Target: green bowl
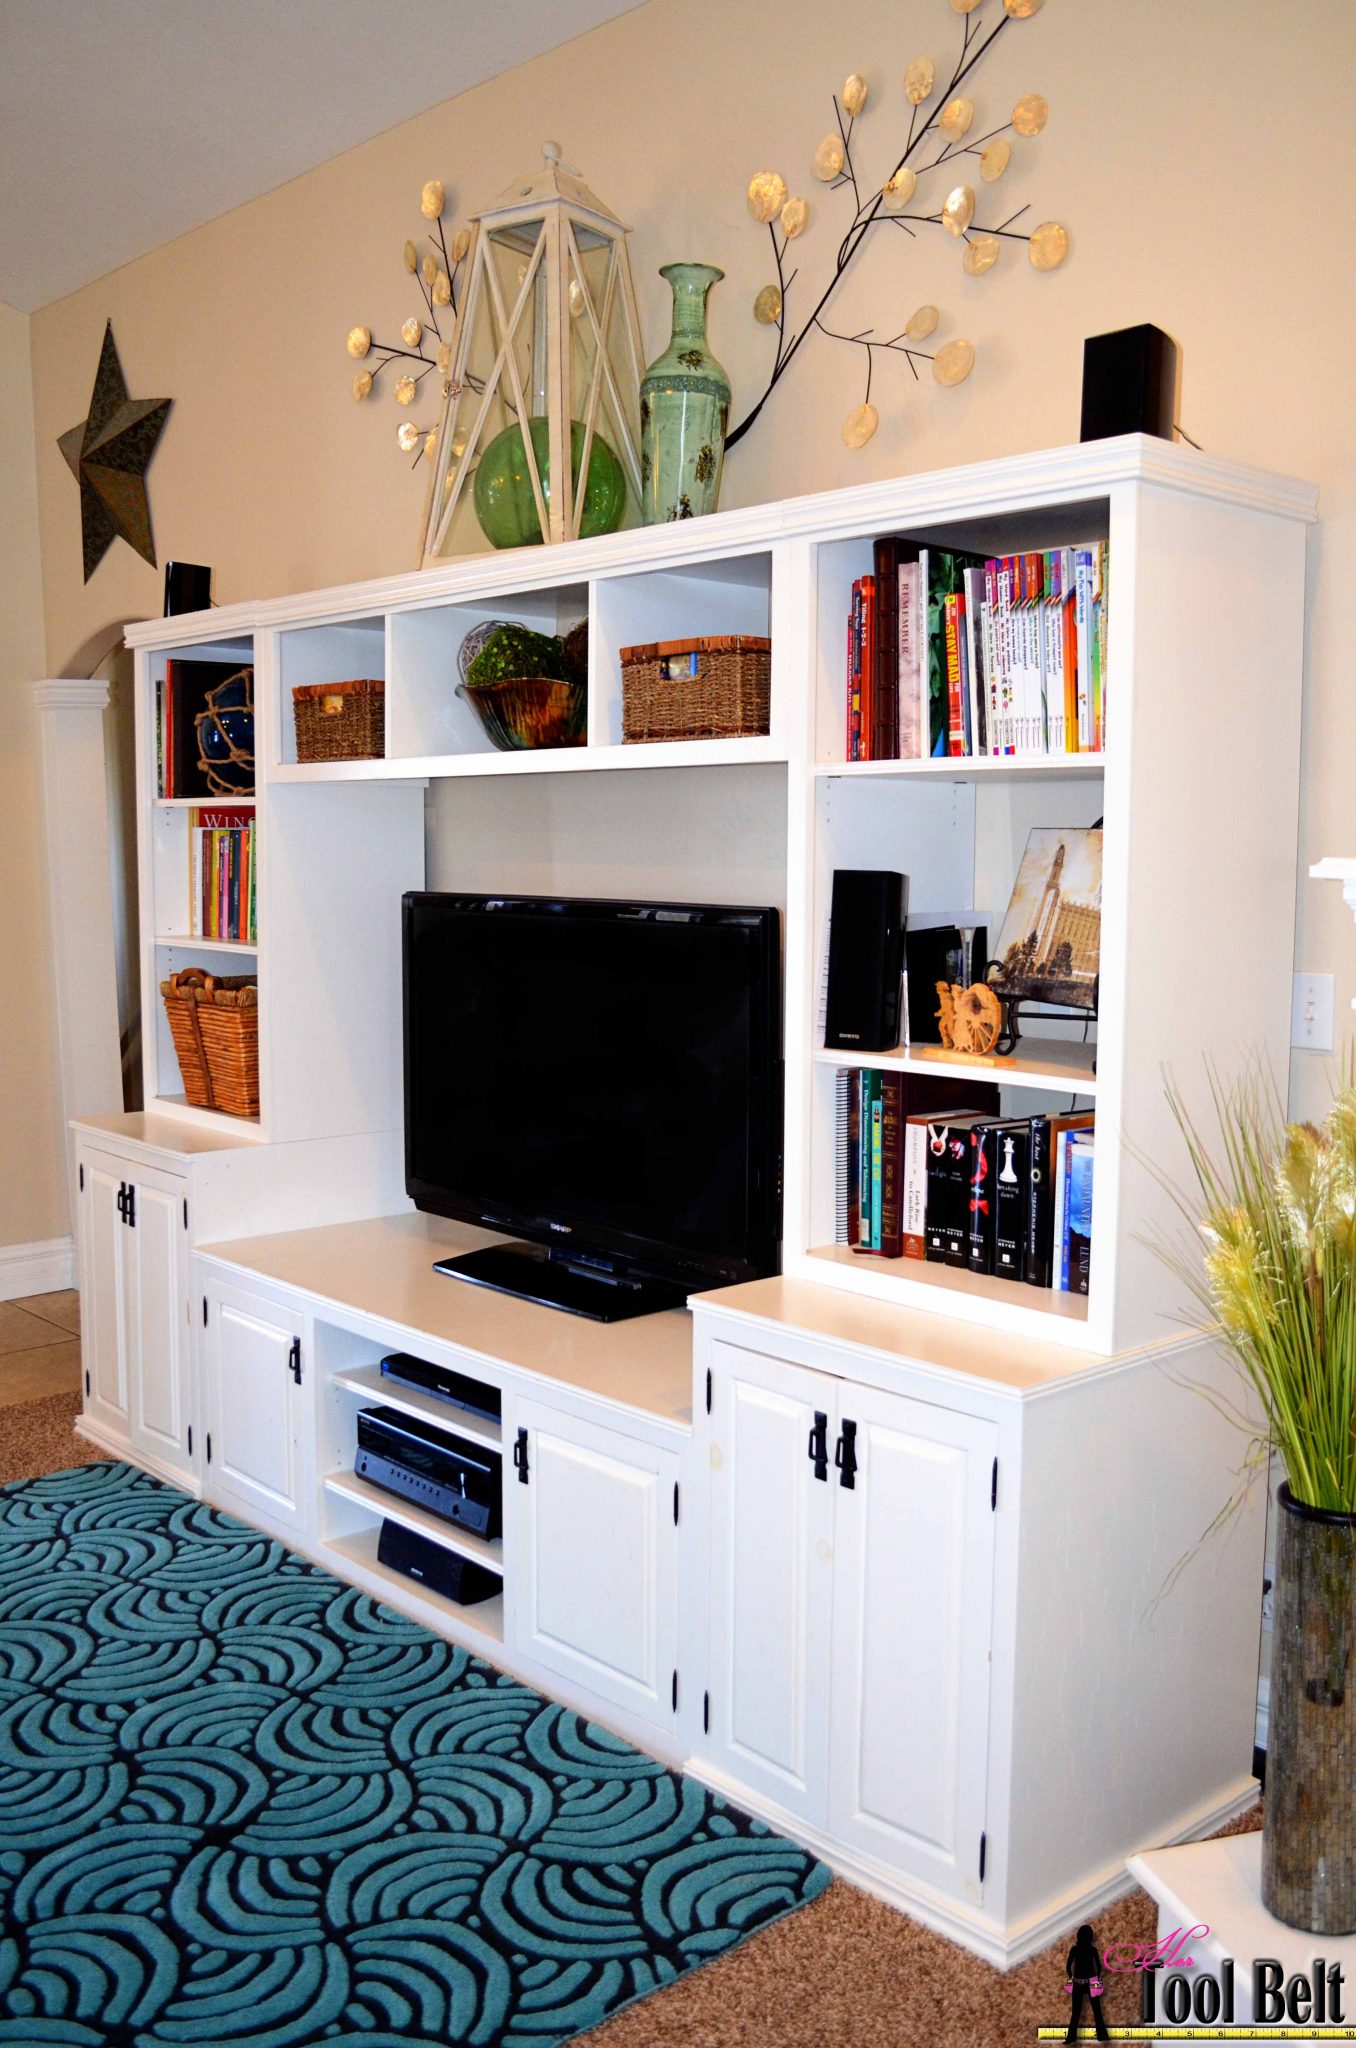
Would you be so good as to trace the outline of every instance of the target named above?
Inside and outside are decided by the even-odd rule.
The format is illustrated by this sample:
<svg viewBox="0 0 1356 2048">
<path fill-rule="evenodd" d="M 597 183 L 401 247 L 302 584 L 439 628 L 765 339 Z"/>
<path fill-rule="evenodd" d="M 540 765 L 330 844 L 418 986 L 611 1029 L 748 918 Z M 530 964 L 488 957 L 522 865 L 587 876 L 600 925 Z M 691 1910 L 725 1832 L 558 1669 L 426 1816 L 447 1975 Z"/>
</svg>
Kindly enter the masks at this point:
<svg viewBox="0 0 1356 2048">
<path fill-rule="evenodd" d="M 483 685 L 461 683 L 457 692 L 473 704 L 489 737 L 497 748 L 504 751 L 549 749 L 584 745 L 588 693 L 584 684 L 540 677 L 507 678 Z"/>
</svg>

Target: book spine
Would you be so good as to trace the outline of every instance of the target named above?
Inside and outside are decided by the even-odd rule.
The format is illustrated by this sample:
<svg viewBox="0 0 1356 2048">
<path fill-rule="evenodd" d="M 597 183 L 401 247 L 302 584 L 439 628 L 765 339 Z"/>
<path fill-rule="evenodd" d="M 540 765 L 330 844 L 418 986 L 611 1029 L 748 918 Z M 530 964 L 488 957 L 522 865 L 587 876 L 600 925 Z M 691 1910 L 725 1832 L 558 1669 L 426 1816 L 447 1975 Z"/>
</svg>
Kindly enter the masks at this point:
<svg viewBox="0 0 1356 2048">
<path fill-rule="evenodd" d="M 861 678 L 861 757 L 868 760 L 875 758 L 876 689 L 874 629 L 874 576 L 861 578 L 861 608 L 859 630 Z"/>
<path fill-rule="evenodd" d="M 870 1141 L 870 1175 L 871 1201 L 870 1248 L 874 1253 L 881 1250 L 882 1229 L 883 1165 L 882 1139 L 883 1101 L 881 1086 L 882 1078 L 878 1073 L 872 1095 Z"/>
<path fill-rule="evenodd" d="M 1024 1264 L 1026 1283 L 1041 1288 L 1048 1288 L 1051 1283 L 1051 1249 L 1052 1211 L 1050 1177 L 1051 1133 L 1049 1117 L 1039 1115 L 1031 1120 L 1029 1173 Z"/>
<path fill-rule="evenodd" d="M 948 724 L 948 754 L 955 759 L 966 754 L 964 687 L 960 652 L 962 601 L 955 593 L 949 593 L 944 597 L 942 628 L 943 632 Z"/>
<path fill-rule="evenodd" d="M 1055 1291 L 1067 1291 L 1068 1283 L 1067 1187 L 1069 1154 L 1074 1134 L 1068 1130 L 1056 1130 L 1054 1152 L 1053 1236 L 1052 1283 Z"/>
<path fill-rule="evenodd" d="M 924 1119 L 910 1119 L 905 1124 L 903 1174 L 903 1227 L 902 1248 L 904 1257 L 921 1260 L 926 1254 L 927 1125 Z"/>
<path fill-rule="evenodd" d="M 174 765 L 175 740 L 174 723 L 175 685 L 175 663 L 167 660 L 163 686 L 164 706 L 162 794 L 169 799 L 176 795 Z"/>
<path fill-rule="evenodd" d="M 993 1270 L 996 1275 L 1015 1281 L 1024 1279 L 1025 1218 L 1029 1194 L 1030 1129 L 1028 1125 L 1003 1127 L 996 1133 L 994 1185 L 994 1249 Z"/>
<path fill-rule="evenodd" d="M 988 733 L 988 671 L 984 656 L 984 571 L 982 566 L 965 570 L 965 650 L 971 721 L 972 752 L 978 757 L 990 752 Z"/>
<path fill-rule="evenodd" d="M 1106 743 L 1107 665 L 1107 629 L 1109 594 L 1109 543 L 1100 542 L 1095 551 L 1093 612 L 1094 620 L 1093 647 L 1094 677 L 1094 699 L 1100 706 L 1100 713 L 1095 720 L 1095 744 L 1098 749 L 1104 748 Z"/>
<path fill-rule="evenodd" d="M 874 1070 L 864 1068 L 861 1072 L 859 1096 L 858 1158 L 859 1194 L 859 1226 L 857 1243 L 870 1250 L 871 1236 L 871 1211 L 870 1142 L 872 1107 L 877 1076 Z"/>
<path fill-rule="evenodd" d="M 882 1176 L 880 1254 L 887 1258 L 900 1258 L 903 1252 L 903 1168 L 904 1086 L 903 1076 L 897 1073 L 885 1073 L 882 1077 L 882 1113 L 881 1120 Z"/>
<path fill-rule="evenodd" d="M 898 639 L 899 759 L 924 759 L 927 753 L 925 708 L 922 692 L 925 685 L 925 666 L 921 658 L 922 635 L 920 631 L 919 588 L 919 563 L 915 561 L 901 563 L 898 572 Z"/>
<path fill-rule="evenodd" d="M 971 1271 L 988 1274 L 993 1268 L 993 1165 L 996 1135 L 991 1125 L 975 1124 L 970 1130 L 967 1248 L 967 1262 Z"/>
<path fill-rule="evenodd" d="M 853 1169 L 851 1142 L 851 1097 L 854 1074 L 852 1069 L 838 1068 L 835 1077 L 835 1245 L 851 1245 L 849 1187 Z"/>
<path fill-rule="evenodd" d="M 874 603 L 873 612 L 876 686 L 875 759 L 899 758 L 899 686 L 897 622 L 900 543 L 894 539 L 882 539 L 874 544 Z"/>
<path fill-rule="evenodd" d="M 1061 570 L 1061 596 L 1058 614 L 1058 629 L 1062 648 L 1061 659 L 1065 686 L 1066 752 L 1085 751 L 1091 745 L 1090 725 L 1086 725 L 1083 714 L 1089 679 L 1078 663 L 1075 599 L 1076 567 L 1074 551 L 1067 548 L 1059 551 Z"/>
<path fill-rule="evenodd" d="M 969 1131 L 944 1122 L 931 1124 L 928 1129 L 927 1258 L 956 1267 L 966 1267 L 968 1255 Z"/>
<path fill-rule="evenodd" d="M 1070 1147 L 1068 1178 L 1068 1291 L 1087 1296 L 1090 1284 L 1091 1242 L 1095 1161 L 1094 1146 L 1086 1139 L 1076 1139 Z"/>
</svg>

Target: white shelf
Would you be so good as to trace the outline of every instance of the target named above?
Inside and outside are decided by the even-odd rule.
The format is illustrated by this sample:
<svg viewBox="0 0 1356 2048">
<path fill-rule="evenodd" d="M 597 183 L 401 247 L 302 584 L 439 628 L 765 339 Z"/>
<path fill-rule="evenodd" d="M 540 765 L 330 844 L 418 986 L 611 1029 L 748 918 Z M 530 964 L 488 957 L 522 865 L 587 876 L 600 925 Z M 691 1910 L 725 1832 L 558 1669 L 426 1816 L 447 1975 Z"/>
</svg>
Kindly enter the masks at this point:
<svg viewBox="0 0 1356 2048">
<path fill-rule="evenodd" d="M 339 1371 L 332 1376 L 332 1383 L 344 1390 L 434 1424 L 439 1427 L 498 1451 L 502 1448 L 502 1426 L 435 1396 L 399 1384 L 382 1374 L 378 1366 Z"/>
<path fill-rule="evenodd" d="M 886 1052 L 858 1052 L 833 1048 L 814 1052 L 816 1064 L 890 1071 L 944 1078 L 959 1078 L 1046 1091 L 1068 1089 L 1081 1096 L 1095 1097 L 1099 1083 L 1091 1068 L 1097 1054 L 1097 1043 L 1022 1037 L 1019 1052 L 1010 1057 L 954 1057 L 938 1046 L 936 1056 L 918 1049 L 911 1052 L 901 1048 Z"/>
<path fill-rule="evenodd" d="M 369 1527 L 347 1536 L 329 1538 L 320 1546 L 321 1554 L 332 1556 L 341 1575 L 360 1574 L 372 1587 L 388 1588 L 396 1601 L 436 1617 L 437 1626 L 469 1630 L 491 1641 L 502 1642 L 504 1633 L 504 1600 L 502 1594 L 471 1605 L 456 1602 L 379 1562 L 377 1554 L 379 1531 Z"/>
<path fill-rule="evenodd" d="M 816 777 L 857 779 L 910 777 L 995 780 L 1097 775 L 1105 772 L 1106 756 L 1101 752 L 1033 757 L 942 757 L 923 760 L 885 760 L 817 762 L 813 771 Z"/>
<path fill-rule="evenodd" d="M 237 1133 L 245 1137 L 257 1139 L 260 1135 L 259 1120 L 201 1107 L 188 1103 L 183 1093 L 156 1095 L 147 1106 L 149 1110 L 182 1119 L 208 1128 Z"/>
<path fill-rule="evenodd" d="M 1082 1326 L 1088 1321 L 1088 1296 L 1031 1287 L 1019 1282 L 916 1259 L 883 1260 L 858 1253 L 843 1245 L 812 1247 L 808 1256 L 817 1265 L 838 1268 L 837 1284 L 850 1284 L 879 1298 L 897 1300 L 901 1306 L 920 1307 L 984 1323 L 997 1331 L 1008 1329 L 1034 1335 L 1043 1334 L 1059 1342 L 1081 1341 Z"/>
<path fill-rule="evenodd" d="M 181 948 L 257 957 L 258 942 L 229 941 L 182 933 L 174 934 L 157 933 L 153 941 L 157 946 Z"/>
<path fill-rule="evenodd" d="M 787 746 L 769 735 L 742 739 L 673 741 L 504 752 L 489 751 L 410 758 L 385 758 L 335 762 L 275 764 L 268 773 L 270 781 L 279 784 L 411 780 L 681 766 L 691 768 L 787 761 Z"/>
<path fill-rule="evenodd" d="M 467 1557 L 502 1575 L 503 1569 L 503 1548 L 501 1539 L 489 1540 L 478 1536 L 370 1484 L 351 1472 L 344 1471 L 325 1475 L 325 1489 L 386 1519 L 393 1520 L 444 1547 Z"/>
</svg>

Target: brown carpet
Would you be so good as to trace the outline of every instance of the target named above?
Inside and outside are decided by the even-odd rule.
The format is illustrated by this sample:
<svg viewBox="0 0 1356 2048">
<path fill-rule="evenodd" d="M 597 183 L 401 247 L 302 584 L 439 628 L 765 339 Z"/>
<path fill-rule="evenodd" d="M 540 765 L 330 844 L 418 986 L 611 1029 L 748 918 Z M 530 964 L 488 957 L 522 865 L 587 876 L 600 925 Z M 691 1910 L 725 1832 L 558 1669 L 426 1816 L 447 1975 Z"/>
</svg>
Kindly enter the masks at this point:
<svg viewBox="0 0 1356 2048">
<path fill-rule="evenodd" d="M 1032 2048 L 1036 2026 L 1067 2021 L 1063 1966 L 1073 1929 L 1044 1952 L 1010 1973 L 999 1972 L 845 1883 L 837 1880 L 818 1900 L 672 1987 L 637 2004 L 580 2039 L 593 2048 Z M 104 1455 L 72 1432 L 80 1397 L 62 1394 L 0 1410 L 0 1484 L 97 1460 Z M 1099 1943 L 1153 1939 L 1156 1916 L 1152 1901 L 1137 1891 L 1095 1919 Z M 1110 2026 L 1134 2024 L 1138 2017 L 1138 1978 L 1110 1977 L 1104 2008 Z M 1260 1826 L 1260 1807 L 1223 1832 L 1238 1832 Z"/>
</svg>

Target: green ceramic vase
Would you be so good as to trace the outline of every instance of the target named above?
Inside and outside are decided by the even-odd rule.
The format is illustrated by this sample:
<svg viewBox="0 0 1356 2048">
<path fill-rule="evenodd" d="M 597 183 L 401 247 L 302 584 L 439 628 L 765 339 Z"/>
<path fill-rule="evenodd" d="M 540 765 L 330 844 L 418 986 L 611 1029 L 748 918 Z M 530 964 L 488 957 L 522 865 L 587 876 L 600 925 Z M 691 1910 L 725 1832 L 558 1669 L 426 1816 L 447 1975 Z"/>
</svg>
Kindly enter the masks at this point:
<svg viewBox="0 0 1356 2048">
<path fill-rule="evenodd" d="M 685 519 L 716 510 L 731 394 L 726 372 L 710 352 L 706 334 L 706 302 L 710 288 L 725 274 L 711 265 L 679 262 L 660 269 L 673 293 L 673 328 L 667 349 L 648 369 L 641 384 L 642 514 L 645 524 Z"/>
</svg>

